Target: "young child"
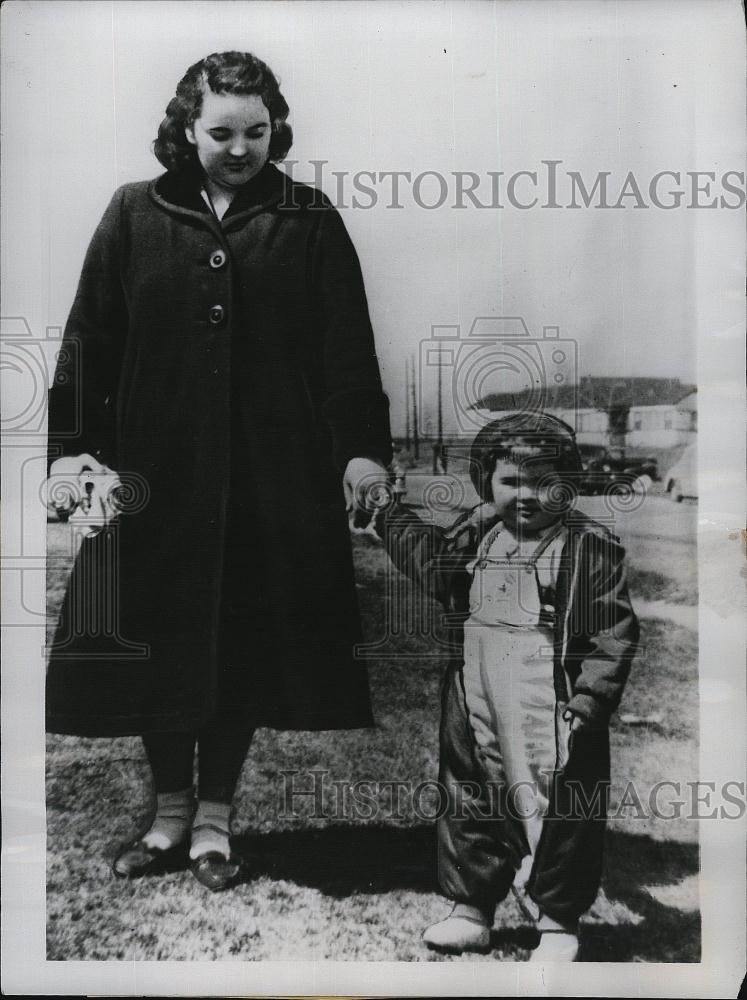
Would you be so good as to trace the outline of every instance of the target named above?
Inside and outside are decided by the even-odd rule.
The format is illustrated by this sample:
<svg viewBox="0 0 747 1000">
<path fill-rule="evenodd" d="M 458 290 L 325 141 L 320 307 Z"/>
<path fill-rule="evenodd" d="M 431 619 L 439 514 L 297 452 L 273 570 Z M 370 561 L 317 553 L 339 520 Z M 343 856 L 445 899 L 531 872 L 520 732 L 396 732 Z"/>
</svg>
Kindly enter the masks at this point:
<svg viewBox="0 0 747 1000">
<path fill-rule="evenodd" d="M 472 442 L 470 476 L 483 503 L 446 530 L 425 522 L 409 506 L 393 506 L 377 515 L 377 526 L 394 564 L 445 605 L 458 653 L 446 671 L 440 732 L 440 782 L 446 798 L 438 823 L 438 872 L 441 889 L 454 903 L 450 916 L 426 929 L 422 938 L 430 947 L 449 952 L 488 951 L 496 904 L 513 891 L 525 915 L 536 920 L 541 940 L 530 961 L 574 961 L 578 952 L 577 919 L 593 903 L 600 885 L 609 766 L 608 722 L 621 697 L 638 639 L 638 626 L 628 598 L 623 549 L 606 527 L 572 510 L 573 481 L 582 468 L 574 434 L 567 424 L 541 411 L 503 416 L 484 427 Z"/>
</svg>

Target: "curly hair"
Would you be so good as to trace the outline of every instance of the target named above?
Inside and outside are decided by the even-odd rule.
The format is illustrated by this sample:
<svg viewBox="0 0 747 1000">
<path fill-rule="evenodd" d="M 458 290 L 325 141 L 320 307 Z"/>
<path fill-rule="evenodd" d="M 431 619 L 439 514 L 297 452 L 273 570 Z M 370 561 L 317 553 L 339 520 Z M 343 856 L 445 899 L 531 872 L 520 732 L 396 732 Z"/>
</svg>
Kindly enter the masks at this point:
<svg viewBox="0 0 747 1000">
<path fill-rule="evenodd" d="M 271 124 L 269 160 L 277 163 L 285 157 L 292 144 L 292 130 L 286 121 L 290 109 L 279 88 L 279 82 L 268 66 L 251 53 L 230 51 L 211 54 L 190 67 L 177 85 L 176 93 L 166 108 L 166 116 L 160 124 L 157 137 L 153 143 L 153 153 L 168 171 L 174 172 L 196 163 L 196 154 L 192 145 L 186 140 L 185 127 L 191 126 L 200 115 L 204 95 L 208 89 L 216 94 L 260 95 L 269 113 Z"/>
</svg>

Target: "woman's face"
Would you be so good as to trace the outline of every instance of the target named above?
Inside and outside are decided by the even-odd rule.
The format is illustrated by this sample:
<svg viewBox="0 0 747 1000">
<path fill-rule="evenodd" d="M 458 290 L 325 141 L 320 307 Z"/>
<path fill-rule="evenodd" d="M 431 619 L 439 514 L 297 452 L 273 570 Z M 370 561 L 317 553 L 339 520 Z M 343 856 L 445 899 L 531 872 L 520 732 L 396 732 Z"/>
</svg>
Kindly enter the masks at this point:
<svg viewBox="0 0 747 1000">
<path fill-rule="evenodd" d="M 200 117 L 184 129 L 188 141 L 195 146 L 198 158 L 209 179 L 222 188 L 234 190 L 247 182 L 260 171 L 268 159 L 271 134 L 271 124 L 268 110 L 259 95 L 214 94 L 209 88 L 204 95 Z"/>
</svg>

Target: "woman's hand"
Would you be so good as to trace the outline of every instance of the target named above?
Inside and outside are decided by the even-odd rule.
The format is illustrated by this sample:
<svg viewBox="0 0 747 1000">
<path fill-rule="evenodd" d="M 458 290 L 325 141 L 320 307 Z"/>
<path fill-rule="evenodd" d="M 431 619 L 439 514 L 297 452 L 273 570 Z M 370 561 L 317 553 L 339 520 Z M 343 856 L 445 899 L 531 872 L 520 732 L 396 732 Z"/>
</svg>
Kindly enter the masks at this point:
<svg viewBox="0 0 747 1000">
<path fill-rule="evenodd" d="M 86 534 L 94 534 L 115 518 L 120 513 L 112 496 L 120 484 L 117 474 L 88 453 L 75 456 L 65 456 L 51 463 L 47 486 L 47 504 L 59 514 L 69 514 L 71 523 L 84 528 Z"/>
<path fill-rule="evenodd" d="M 382 499 L 386 497 L 388 474 L 386 467 L 378 460 L 364 457 L 350 458 L 344 473 L 343 482 L 347 511 L 353 513 L 353 527 L 365 529 L 377 507 L 377 497 Z"/>
</svg>

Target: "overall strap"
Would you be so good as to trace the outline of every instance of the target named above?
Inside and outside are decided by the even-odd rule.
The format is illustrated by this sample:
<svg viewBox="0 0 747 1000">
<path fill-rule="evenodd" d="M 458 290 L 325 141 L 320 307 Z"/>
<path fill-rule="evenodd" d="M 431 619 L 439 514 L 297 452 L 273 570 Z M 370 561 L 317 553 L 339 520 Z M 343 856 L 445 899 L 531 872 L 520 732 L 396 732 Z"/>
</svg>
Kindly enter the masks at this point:
<svg viewBox="0 0 747 1000">
<path fill-rule="evenodd" d="M 542 539 L 536 550 L 532 554 L 526 561 L 527 565 L 534 567 L 541 556 L 559 536 L 565 527 L 564 521 L 561 518 L 553 527 Z"/>
<path fill-rule="evenodd" d="M 535 568 L 537 562 L 542 555 L 557 538 L 565 528 L 565 522 L 561 518 L 541 540 L 534 552 L 529 557 L 519 557 L 514 560 L 510 558 L 506 561 L 528 568 Z M 469 572 L 473 572 L 478 566 L 485 563 L 488 551 L 503 527 L 504 522 L 500 521 L 489 530 L 479 544 L 475 557 L 466 567 Z"/>
<path fill-rule="evenodd" d="M 471 561 L 465 566 L 465 570 L 472 575 L 475 571 L 484 561 L 487 552 L 495 539 L 503 528 L 503 522 L 499 521 L 488 530 L 478 545 L 475 555 Z"/>
</svg>

